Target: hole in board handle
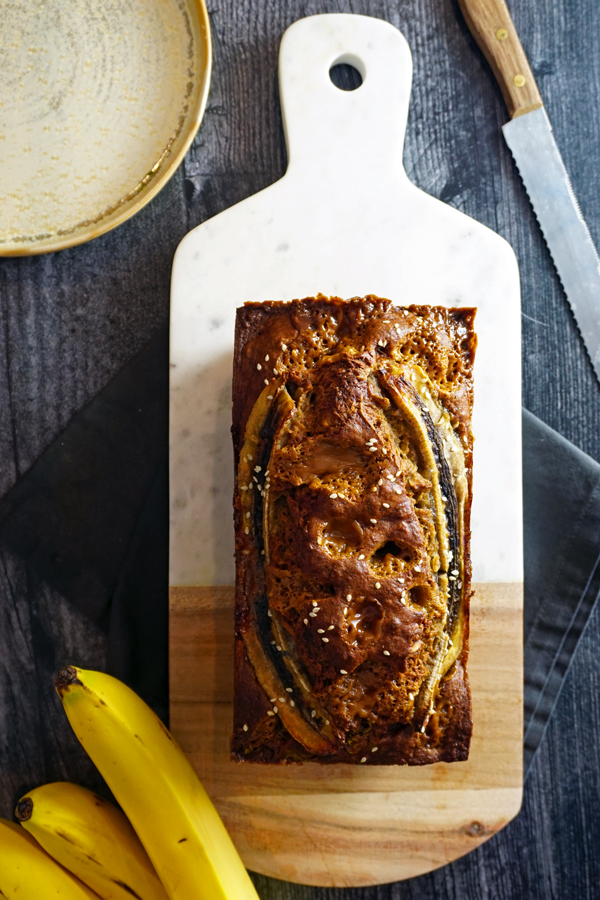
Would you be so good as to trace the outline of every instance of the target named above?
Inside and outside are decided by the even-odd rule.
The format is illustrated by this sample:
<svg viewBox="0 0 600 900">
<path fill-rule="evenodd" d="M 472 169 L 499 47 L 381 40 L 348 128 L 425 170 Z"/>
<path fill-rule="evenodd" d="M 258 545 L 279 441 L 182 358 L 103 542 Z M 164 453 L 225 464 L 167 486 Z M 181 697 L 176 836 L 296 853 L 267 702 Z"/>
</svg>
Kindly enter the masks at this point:
<svg viewBox="0 0 600 900">
<path fill-rule="evenodd" d="M 352 91 L 357 89 L 363 84 L 363 77 L 356 67 L 347 63 L 338 63 L 331 67 L 329 71 L 329 75 L 332 82 L 338 89 L 346 91 Z"/>
</svg>

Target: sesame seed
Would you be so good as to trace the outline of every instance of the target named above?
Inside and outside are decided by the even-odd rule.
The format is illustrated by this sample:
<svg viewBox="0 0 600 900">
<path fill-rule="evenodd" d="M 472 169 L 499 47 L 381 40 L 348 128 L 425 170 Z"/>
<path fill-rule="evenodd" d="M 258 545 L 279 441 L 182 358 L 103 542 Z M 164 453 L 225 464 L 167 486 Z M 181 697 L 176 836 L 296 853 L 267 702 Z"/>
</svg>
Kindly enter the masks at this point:
<svg viewBox="0 0 600 900">
<path fill-rule="evenodd" d="M 403 577 L 399 577 L 399 582 L 404 583 L 404 579 Z"/>
<path fill-rule="evenodd" d="M 282 651 L 282 647 L 280 645 L 276 645 L 276 649 L 280 652 Z"/>
<path fill-rule="evenodd" d="M 273 707 L 273 712 L 276 713 L 278 713 L 278 707 L 276 706 Z"/>
<path fill-rule="evenodd" d="M 258 465 L 254 467 L 254 472 L 259 473 L 262 471 L 262 467 L 259 465 Z"/>
<path fill-rule="evenodd" d="M 278 372 L 277 368 L 274 367 L 273 370 L 273 374 L 276 375 L 278 374 Z"/>
<path fill-rule="evenodd" d="M 262 368 L 262 366 L 259 362 L 256 367 L 259 372 Z"/>
<path fill-rule="evenodd" d="M 383 479 L 380 479 L 378 482 L 378 486 L 382 486 L 383 484 Z"/>
<path fill-rule="evenodd" d="M 347 594 L 346 599 L 347 601 L 351 601 L 352 599 L 352 594 L 348 593 L 350 594 Z"/>
<path fill-rule="evenodd" d="M 450 575 L 449 578 L 450 581 L 456 581 L 456 576 Z"/>
<path fill-rule="evenodd" d="M 372 446 L 370 447 L 369 448 L 370 452 L 376 452 L 378 447 Z"/>
<path fill-rule="evenodd" d="M 318 629 L 318 633 L 323 634 L 325 633 L 325 630 L 323 629 Z"/>
<path fill-rule="evenodd" d="M 274 712 L 270 710 L 268 710 L 267 713 L 268 716 L 274 716 Z"/>
<path fill-rule="evenodd" d="M 344 669 L 340 669 L 340 673 L 344 675 L 346 675 L 349 673 Z"/>
<path fill-rule="evenodd" d="M 247 527 L 245 527 L 244 531 L 246 535 L 249 535 L 250 531 L 249 533 L 249 528 Z"/>
<path fill-rule="evenodd" d="M 305 625 L 306 625 L 310 624 L 308 623 L 308 619 L 306 618 L 303 620 Z"/>
<path fill-rule="evenodd" d="M 334 630 L 335 626 L 334 625 L 330 625 L 327 630 L 329 631 Z"/>
<path fill-rule="evenodd" d="M 331 499 L 336 499 L 338 496 L 338 494 L 334 492 L 330 495 Z"/>
<path fill-rule="evenodd" d="M 441 495 L 441 498 L 443 502 L 447 502 L 447 498 L 443 495 Z"/>
<path fill-rule="evenodd" d="M 243 731 L 246 732 L 248 731 L 248 726 L 249 725 L 245 724 L 243 726 Z"/>
<path fill-rule="evenodd" d="M 315 605 L 313 611 L 316 613 L 320 611 L 320 607 Z"/>
<path fill-rule="evenodd" d="M 272 646 L 275 646 L 276 645 L 276 641 L 273 640 L 270 642 Z"/>
<path fill-rule="evenodd" d="M 293 688 L 289 687 L 287 689 L 286 687 L 286 691 L 289 693 L 292 693 L 293 692 Z"/>
<path fill-rule="evenodd" d="M 283 351 L 287 350 L 287 346 L 286 344 L 282 342 L 281 344 L 281 348 Z"/>
<path fill-rule="evenodd" d="M 421 571 L 421 567 L 420 565 L 416 565 L 414 568 L 414 571 L 419 572 Z"/>
<path fill-rule="evenodd" d="M 414 693 L 409 693 L 408 696 L 410 700 L 414 700 Z"/>
<path fill-rule="evenodd" d="M 290 705 L 293 709 L 295 706 L 295 702 L 294 700 L 290 700 Z"/>
<path fill-rule="evenodd" d="M 268 617 L 272 617 L 272 611 L 269 609 L 267 612 Z"/>
<path fill-rule="evenodd" d="M 390 508 L 390 505 L 387 503 L 385 502 L 381 505 L 386 508 Z"/>
<path fill-rule="evenodd" d="M 455 569 L 456 570 L 452 570 L 451 573 L 452 575 L 457 576 L 459 573 L 459 571 Z"/>
<path fill-rule="evenodd" d="M 400 487 L 396 485 L 394 488 L 394 491 L 398 494 L 402 493 L 401 492 L 401 488 Z"/>
<path fill-rule="evenodd" d="M 460 590 L 462 587 L 462 582 L 460 581 L 457 582 L 457 586 Z"/>
<path fill-rule="evenodd" d="M 323 637 L 322 640 L 323 642 L 328 643 L 329 641 L 329 639 L 325 637 Z"/>
<path fill-rule="evenodd" d="M 387 479 L 391 481 L 395 480 L 393 475 L 388 473 L 386 476 Z"/>
<path fill-rule="evenodd" d="M 391 651 L 385 650 L 383 651 L 383 655 L 390 657 L 389 656 L 391 655 L 390 652 Z"/>
<path fill-rule="evenodd" d="M 371 518 L 370 521 L 373 524 L 377 524 L 377 520 L 373 518 Z"/>
<path fill-rule="evenodd" d="M 360 763 L 365 763 L 367 761 L 367 757 L 362 757 L 360 761 Z"/>
<path fill-rule="evenodd" d="M 363 560 L 365 559 L 365 555 L 364 554 L 360 554 L 358 557 L 359 560 Z"/>
<path fill-rule="evenodd" d="M 381 587 L 381 583 L 380 582 L 376 582 L 375 584 L 375 588 L 378 589 L 382 588 Z"/>
<path fill-rule="evenodd" d="M 316 711 L 314 708 L 311 712 L 311 716 L 313 719 L 316 715 Z"/>
<path fill-rule="evenodd" d="M 315 612 L 310 612 L 309 615 L 311 617 L 316 617 L 317 613 Z"/>
<path fill-rule="evenodd" d="M 376 746 L 372 748 L 371 747 L 371 752 L 374 753 L 378 751 L 378 747 Z"/>
<path fill-rule="evenodd" d="M 326 725 L 329 725 L 330 723 L 329 719 L 325 718 L 327 719 L 324 720 Z"/>
<path fill-rule="evenodd" d="M 268 395 L 267 398 L 269 400 L 273 400 L 273 395 Z"/>
<path fill-rule="evenodd" d="M 346 615 L 348 611 L 348 607 L 344 607 L 344 615 Z"/>
<path fill-rule="evenodd" d="M 276 698 L 270 698 L 269 703 L 270 701 L 273 705 L 276 701 Z"/>
<path fill-rule="evenodd" d="M 265 361 L 267 362 L 269 361 L 269 357 L 268 353 L 265 357 Z"/>
<path fill-rule="evenodd" d="M 240 489 L 243 491 L 247 491 L 248 489 L 248 488 L 245 484 L 243 487 L 242 485 Z"/>
<path fill-rule="evenodd" d="M 314 600 L 312 602 L 313 607 L 316 607 L 318 605 L 318 601 Z"/>
<path fill-rule="evenodd" d="M 287 702 L 287 698 L 283 697 L 281 697 L 277 700 L 281 703 L 285 703 Z"/>
<path fill-rule="evenodd" d="M 269 379 L 265 378 L 264 380 L 264 384 L 267 385 L 269 385 Z"/>
<path fill-rule="evenodd" d="M 248 510 L 245 514 L 246 518 L 250 518 L 251 513 Z"/>
<path fill-rule="evenodd" d="M 247 461 L 252 462 L 253 458 L 252 456 L 248 454 L 246 458 L 247 458 Z"/>
</svg>

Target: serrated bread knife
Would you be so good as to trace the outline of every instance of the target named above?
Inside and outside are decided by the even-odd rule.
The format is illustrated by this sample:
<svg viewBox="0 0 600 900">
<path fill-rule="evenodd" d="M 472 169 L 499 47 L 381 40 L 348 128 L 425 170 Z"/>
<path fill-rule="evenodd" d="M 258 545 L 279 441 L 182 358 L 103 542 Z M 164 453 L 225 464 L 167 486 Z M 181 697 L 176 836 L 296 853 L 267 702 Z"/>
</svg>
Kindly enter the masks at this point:
<svg viewBox="0 0 600 900">
<path fill-rule="evenodd" d="M 518 168 L 573 312 L 596 374 L 600 381 L 600 261 L 586 224 L 581 213 L 566 170 L 552 133 L 552 128 L 528 62 L 504 0 L 458 0 L 469 29 L 489 62 L 502 91 L 511 119 L 502 129 Z"/>
</svg>

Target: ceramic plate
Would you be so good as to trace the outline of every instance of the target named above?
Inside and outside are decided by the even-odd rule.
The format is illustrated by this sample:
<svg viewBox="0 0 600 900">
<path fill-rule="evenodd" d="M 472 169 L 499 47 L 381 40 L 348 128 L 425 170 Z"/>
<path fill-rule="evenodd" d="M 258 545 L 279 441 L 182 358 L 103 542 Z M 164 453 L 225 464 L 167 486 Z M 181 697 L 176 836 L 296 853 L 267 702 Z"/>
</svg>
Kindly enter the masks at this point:
<svg viewBox="0 0 600 900">
<path fill-rule="evenodd" d="M 0 255 L 28 255 L 62 249 L 91 239 L 124 222 L 156 195 L 177 168 L 197 131 L 206 105 L 211 67 L 210 29 L 204 0 L 104 0 L 100 4 L 82 0 L 9 0 L 3 11 L 0 57 L 0 148 L 2 163 L 0 170 Z"/>
</svg>

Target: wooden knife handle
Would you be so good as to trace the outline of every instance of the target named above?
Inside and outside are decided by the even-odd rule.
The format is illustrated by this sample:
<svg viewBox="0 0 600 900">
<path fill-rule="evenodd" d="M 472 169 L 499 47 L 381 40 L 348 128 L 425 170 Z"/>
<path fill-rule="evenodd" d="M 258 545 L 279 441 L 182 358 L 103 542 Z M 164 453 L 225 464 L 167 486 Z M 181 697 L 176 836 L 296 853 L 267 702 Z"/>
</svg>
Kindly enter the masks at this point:
<svg viewBox="0 0 600 900">
<path fill-rule="evenodd" d="M 508 9 L 504 0 L 457 0 L 470 31 L 487 59 L 499 84 L 511 118 L 527 113 L 542 106 L 543 102 Z"/>
</svg>

